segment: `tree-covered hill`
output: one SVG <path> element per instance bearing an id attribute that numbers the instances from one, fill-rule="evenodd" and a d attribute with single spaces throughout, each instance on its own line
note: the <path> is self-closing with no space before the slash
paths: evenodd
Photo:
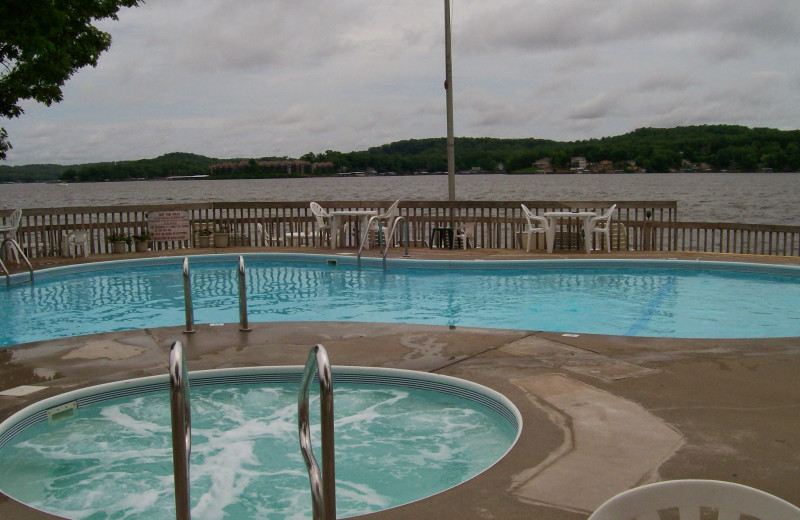
<path id="1" fill-rule="evenodd" d="M 496 172 L 501 164 L 507 173 L 532 173 L 537 171 L 534 162 L 548 157 L 553 171 L 570 171 L 572 157 L 585 157 L 592 171 L 632 171 L 665 172 L 682 170 L 697 171 L 759 171 L 763 169 L 778 171 L 800 171 L 800 130 L 787 131 L 729 125 L 703 125 L 672 128 L 643 128 L 618 136 L 570 142 L 537 139 L 457 138 L 455 144 L 457 171 L 477 169 Z M 187 153 L 172 153 L 157 158 L 70 166 L 48 165 L 0 166 L 0 182 L 17 181 L 52 181 L 60 178 L 69 182 L 161 178 L 172 176 L 208 175 L 214 178 L 331 175 L 337 172 L 374 169 L 378 172 L 414 173 L 422 171 L 447 171 L 446 138 L 431 138 L 399 141 L 370 148 L 365 151 L 309 153 L 297 159 L 269 157 L 242 159 L 218 159 Z"/>

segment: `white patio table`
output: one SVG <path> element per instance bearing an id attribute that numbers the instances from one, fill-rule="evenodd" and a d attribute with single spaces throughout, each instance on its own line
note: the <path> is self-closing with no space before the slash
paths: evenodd
<path id="1" fill-rule="evenodd" d="M 549 224 L 554 231 L 557 220 L 561 218 L 579 218 L 583 220 L 584 240 L 584 246 L 587 254 L 591 253 L 592 241 L 592 233 L 589 229 L 589 222 L 592 217 L 596 217 L 597 213 L 589 211 L 553 211 L 543 213 L 543 216 L 548 219 Z"/>
<path id="2" fill-rule="evenodd" d="M 332 217 L 331 230 L 331 249 L 335 249 L 339 247 L 339 235 L 338 231 L 342 226 L 345 218 L 350 217 L 360 217 L 361 221 L 358 235 L 359 241 L 361 238 L 361 234 L 366 227 L 371 216 L 378 216 L 378 210 L 332 210 L 326 212 Z M 368 249 L 368 242 L 364 247 Z"/>

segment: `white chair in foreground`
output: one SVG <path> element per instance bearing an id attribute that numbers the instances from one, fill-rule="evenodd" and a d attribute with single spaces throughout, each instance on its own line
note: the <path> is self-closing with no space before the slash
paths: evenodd
<path id="1" fill-rule="evenodd" d="M 555 230 L 550 224 L 547 218 L 533 214 L 531 210 L 524 204 L 521 204 L 523 214 L 527 221 L 527 228 L 521 232 L 527 235 L 527 252 L 530 252 L 532 241 L 532 235 L 536 234 L 545 233 L 547 253 L 553 253 L 555 237 Z"/>
<path id="2" fill-rule="evenodd" d="M 718 511 L 718 520 L 739 520 L 743 515 L 761 520 L 800 520 L 800 508 L 772 495 L 750 487 L 734 483 L 710 480 L 672 480 L 646 485 L 623 492 L 606 501 L 590 516 L 588 520 L 658 520 L 660 516 L 659 512 L 668 510 L 678 512 L 679 516 L 669 516 L 683 520 L 700 520 L 702 510 L 713 509 Z"/>
<path id="3" fill-rule="evenodd" d="M 611 225 L 610 221 L 617 204 L 615 204 L 610 207 L 608 211 L 601 215 L 589 219 L 585 232 L 594 234 L 595 243 L 595 249 L 597 249 L 596 242 L 598 235 L 602 234 L 605 238 L 605 243 L 607 252 L 611 253 Z"/>
<path id="4" fill-rule="evenodd" d="M 262 237 L 264 246 L 271 246 L 280 245 L 283 241 L 283 237 L 272 237 L 265 226 L 260 223 L 256 224 L 258 236 Z"/>
<path id="5" fill-rule="evenodd" d="M 74 258 L 77 254 L 78 248 L 82 248 L 83 256 L 88 258 L 89 254 L 89 236 L 87 231 L 80 230 L 78 231 L 72 231 L 67 235 L 64 250 L 62 252 L 63 256 L 70 256 Z"/>

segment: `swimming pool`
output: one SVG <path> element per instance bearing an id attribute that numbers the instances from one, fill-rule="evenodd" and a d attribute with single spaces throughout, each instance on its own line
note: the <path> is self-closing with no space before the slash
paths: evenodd
<path id="1" fill-rule="evenodd" d="M 523 423 L 517 408 L 501 394 L 473 383 L 441 375 L 379 368 L 334 367 L 337 517 L 342 518 L 389 508 L 441 492 L 481 473 L 505 455 L 518 438 Z M 3 492 L 30 506 L 72 519 L 121 518 L 132 520 L 175 518 L 168 386 L 166 377 L 158 376 L 89 388 L 46 399 L 15 414 L 0 425 L 0 470 Z M 297 441 L 297 395 L 302 367 L 262 367 L 194 372 L 190 374 L 192 405 L 191 499 L 193 517 L 209 520 L 292 519 L 311 518 L 311 500 L 308 479 Z M 312 392 L 312 441 L 320 440 L 318 412 L 318 393 Z M 48 418 L 48 410 L 70 409 Z M 75 409 L 63 406 L 75 402 Z"/>
<path id="2" fill-rule="evenodd" d="M 800 268 L 737 263 L 679 261 L 583 260 L 492 262 L 485 261 L 449 262 L 394 260 L 385 273 L 378 262 L 365 261 L 360 271 L 352 257 L 311 255 L 247 254 L 246 263 L 249 321 L 352 321 L 427 324 L 638 336 L 716 338 L 781 337 L 800 336 Z M 90 333 L 184 324 L 184 311 L 181 257 L 91 264 L 39 271 L 34 285 L 0 290 L 0 309 L 7 325 L 0 333 L 0 346 Z M 237 255 L 191 256 L 195 323 L 238 322 Z"/>

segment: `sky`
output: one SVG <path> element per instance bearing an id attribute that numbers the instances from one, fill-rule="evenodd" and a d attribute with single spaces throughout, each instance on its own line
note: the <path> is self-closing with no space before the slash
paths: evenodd
<path id="1" fill-rule="evenodd" d="M 81 69 L 65 84 L 63 101 L 48 107 L 27 101 L 20 119 L 0 120 L 14 148 L 8 153 L 7 165 L 42 163 L 70 164 L 150 158 L 173 152 L 188 152 L 219 158 L 293 157 L 330 150 L 349 152 L 407 139 L 446 136 L 444 1 L 430 0 L 147 0 L 145 4 L 119 12 L 119 20 L 97 24 L 112 35 L 112 48 L 101 56 L 98 67 Z M 576 140 L 624 134 L 638 128 L 723 123 L 794 130 L 800 127 L 800 8 L 794 0 L 451 0 L 455 136 Z"/>

